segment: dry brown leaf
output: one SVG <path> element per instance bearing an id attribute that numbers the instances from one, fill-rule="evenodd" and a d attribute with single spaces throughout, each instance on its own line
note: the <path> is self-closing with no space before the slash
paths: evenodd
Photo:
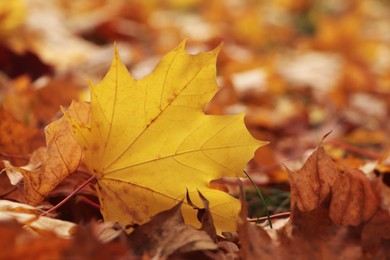
<path id="1" fill-rule="evenodd" d="M 357 226 L 369 220 L 379 208 L 379 200 L 373 189 L 373 183 L 361 171 L 354 169 L 350 169 L 340 174 L 332 188 L 332 198 L 330 206 L 330 217 L 334 223 L 341 225 L 348 225 Z"/>
<path id="2" fill-rule="evenodd" d="M 330 221 L 328 207 L 329 201 L 327 200 L 314 210 L 306 212 L 300 211 L 297 205 L 292 210 L 294 213 L 288 223 L 281 229 L 276 231 L 276 237 L 272 240 L 265 230 L 252 224 L 245 222 L 239 227 L 241 245 L 241 254 L 244 259 L 341 259 L 359 259 L 362 255 L 356 230 L 351 228 L 338 226 Z"/>
<path id="3" fill-rule="evenodd" d="M 96 233 L 96 229 L 99 229 L 98 223 L 93 222 L 84 227 L 79 227 L 78 231 L 70 243 L 70 246 L 64 251 L 62 255 L 63 259 L 94 259 L 98 260 L 111 259 L 136 259 L 134 255 L 129 252 L 127 248 L 126 239 L 124 232 L 116 233 L 116 239 L 109 241 L 102 242 Z M 101 226 L 105 224 L 100 223 Z"/>
<path id="4" fill-rule="evenodd" d="M 200 230 L 202 230 L 206 232 L 210 237 L 213 241 L 217 242 L 217 234 L 216 229 L 214 225 L 212 216 L 209 207 L 209 201 L 198 191 L 199 196 L 201 199 L 204 208 L 200 208 L 193 203 L 190 198 L 188 191 L 187 192 L 186 197 L 188 204 L 198 211 L 197 216 L 198 219 L 201 224 L 201 226 Z"/>
<path id="5" fill-rule="evenodd" d="M 287 224 L 280 230 L 278 230 L 278 246 L 279 256 L 283 259 L 287 258 L 294 259 L 358 259 L 362 257 L 361 249 L 359 242 L 358 229 L 343 226 L 339 226 L 333 223 L 329 217 L 329 200 L 327 199 L 313 210 L 308 212 L 300 211 L 296 205 L 292 210 L 294 213 Z"/>
<path id="6" fill-rule="evenodd" d="M 239 227 L 241 246 L 241 255 L 246 259 L 360 259 L 388 259 L 390 251 L 386 249 L 390 246 L 390 213 L 384 209 L 379 210 L 380 200 L 376 188 L 384 188 L 372 181 L 359 170 L 349 169 L 344 172 L 339 171 L 336 164 L 321 146 L 307 159 L 301 170 L 294 172 L 289 171 L 291 188 L 291 216 L 289 222 L 276 232 L 276 237 L 271 238 L 264 230 L 245 221 L 247 208 L 243 208 L 241 214 L 242 222 Z"/>
<path id="7" fill-rule="evenodd" d="M 297 172 L 292 172 L 287 169 L 289 174 L 291 190 L 291 205 L 297 204 L 299 209 L 302 211 L 309 211 L 315 209 L 328 195 L 333 184 L 340 174 L 336 164 L 330 156 L 325 151 L 320 145 L 307 160 L 301 170 Z"/>
<path id="8" fill-rule="evenodd" d="M 6 165 L 6 161 L 10 162 L 15 165 L 22 165 L 26 163 L 26 159 L 22 156 L 26 156 L 41 145 L 40 134 L 37 129 L 24 124 L 16 119 L 6 110 L 1 107 L 0 110 L 0 151 L 2 154 L 0 155 L 1 163 L 1 168 Z M 4 198 L 11 199 L 17 201 L 23 201 L 23 195 L 18 191 L 13 191 L 15 188 L 4 174 L 0 176 L 0 194 L 4 195 Z"/>
<path id="9" fill-rule="evenodd" d="M 218 247 L 211 239 L 207 233 L 184 224 L 181 208 L 182 202 L 181 202 L 169 210 L 158 213 L 152 219 L 152 220 L 137 228 L 129 235 L 129 247 L 138 257 L 147 256 L 155 258 L 155 259 L 167 257 L 175 253 L 186 253 L 196 251 L 216 250 Z"/>
<path id="10" fill-rule="evenodd" d="M 25 197 L 28 203 L 32 205 L 36 205 L 42 201 L 55 187 L 78 168 L 82 155 L 81 149 L 78 144 L 73 138 L 73 134 L 68 124 L 67 120 L 64 115 L 62 118 L 48 125 L 45 130 L 47 147 L 45 153 L 42 157 L 41 166 L 32 171 L 24 169 L 20 167 L 10 169 L 20 172 L 24 178 L 24 185 L 23 189 Z M 86 120 L 89 115 L 89 106 L 83 103 L 76 104 L 72 104 L 69 109 L 68 112 L 73 114 L 73 116 Z"/>
<path id="11" fill-rule="evenodd" d="M 0 220 L 15 220 L 20 223 L 24 225 L 24 227 L 36 235 L 43 234 L 52 233 L 59 237 L 66 238 L 70 238 L 75 232 L 76 224 L 62 220 L 56 219 L 51 218 L 43 216 L 38 215 L 42 212 L 39 209 L 25 204 L 19 203 L 14 202 L 6 200 L 0 200 Z"/>
<path id="12" fill-rule="evenodd" d="M 390 259 L 390 207 L 389 203 L 390 199 L 390 189 L 387 182 L 388 177 L 385 176 L 388 174 L 388 166 L 382 165 L 380 167 L 384 173 L 378 178 L 374 180 L 374 188 L 375 194 L 378 194 L 380 199 L 379 200 L 381 204 L 379 209 L 363 228 L 361 237 L 362 239 L 362 243 L 363 251 L 367 257 L 371 258 L 376 257 L 379 259 Z"/>

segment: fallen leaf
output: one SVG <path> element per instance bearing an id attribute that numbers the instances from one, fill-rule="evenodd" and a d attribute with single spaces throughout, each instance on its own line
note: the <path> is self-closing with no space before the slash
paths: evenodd
<path id="1" fill-rule="evenodd" d="M 62 252 L 62 258 L 65 259 L 122 259 L 136 259 L 135 255 L 130 253 L 127 247 L 127 242 L 126 237 L 123 231 L 116 232 L 116 239 L 108 241 L 101 241 L 98 235 L 95 232 L 97 228 L 99 230 L 98 223 L 92 222 L 85 227 L 81 226 L 78 228 L 77 232 L 70 242 L 68 248 Z M 106 223 L 101 223 L 99 224 L 103 225 Z"/>
<path id="2" fill-rule="evenodd" d="M 43 154 L 41 154 L 42 161 L 40 166 L 30 171 L 28 168 L 18 167 L 9 167 L 10 170 L 20 172 L 23 176 L 24 184 L 23 191 L 27 202 L 32 205 L 36 205 L 42 201 L 55 187 L 78 168 L 82 155 L 81 150 L 73 135 L 67 120 L 64 115 L 62 118 L 50 124 L 45 130 L 47 147 Z M 72 115 L 73 117 L 85 120 L 88 116 L 89 112 L 89 108 L 84 103 L 75 103 L 70 106 L 67 113 Z M 42 150 L 35 151 L 42 153 Z M 34 158 L 34 153 L 32 157 Z"/>
<path id="3" fill-rule="evenodd" d="M 10 201 L 24 202 L 24 197 L 22 193 L 13 185 L 11 183 L 7 175 L 3 174 L 0 174 L 0 190 L 1 198 L 3 199 L 12 200 Z"/>
<path id="4" fill-rule="evenodd" d="M 202 230 L 206 232 L 210 237 L 213 241 L 217 241 L 217 236 L 216 231 L 210 211 L 209 204 L 208 200 L 199 192 L 198 192 L 203 204 L 204 208 L 200 208 L 194 204 L 192 202 L 187 191 L 186 197 L 188 204 L 198 211 L 197 216 L 198 220 L 201 224 L 201 226 L 200 230 Z"/>
<path id="5" fill-rule="evenodd" d="M 281 229 L 274 231 L 267 231 L 246 221 L 247 207 L 242 208 L 241 221 L 238 227 L 240 237 L 242 257 L 246 259 L 343 259 L 360 259 L 366 257 L 374 258 L 388 254 L 383 248 L 389 243 L 389 237 L 386 233 L 390 219 L 388 213 L 378 211 L 379 201 L 374 191 L 374 183 L 358 170 L 349 169 L 344 172 L 338 170 L 337 165 L 320 145 L 310 156 L 306 161 L 302 169 L 293 172 L 289 171 L 291 190 L 291 213 L 289 221 Z M 384 230 L 379 230 L 382 223 Z"/>
<path id="6" fill-rule="evenodd" d="M 354 169 L 347 169 L 344 171 L 340 171 L 337 165 L 320 145 L 310 156 L 305 163 L 301 170 L 294 172 L 289 171 L 291 190 L 291 207 L 297 206 L 301 212 L 307 212 L 315 209 L 324 202 L 327 197 L 330 201 L 329 210 L 329 215 L 333 223 L 340 225 L 350 225 L 357 226 L 366 222 L 371 218 L 378 209 L 379 205 L 379 197 L 374 190 L 374 184 L 361 171 Z"/>
<path id="7" fill-rule="evenodd" d="M 18 170 L 20 169 L 32 172 L 32 171 L 36 170 L 41 167 L 42 161 L 45 160 L 46 154 L 46 148 L 42 147 L 41 147 L 37 149 L 36 149 L 31 156 L 29 161 L 28 164 L 20 167 L 14 167 L 9 161 L 5 160 L 3 162 L 6 170 L 6 174 L 9 179 L 10 183 L 15 186 L 16 185 L 23 180 L 23 175 Z"/>
<path id="8" fill-rule="evenodd" d="M 92 173 L 96 175 L 101 209 L 104 219 L 110 221 L 118 221 L 122 226 L 144 223 L 157 213 L 171 207 L 184 198 L 187 188 L 190 195 L 200 191 L 210 202 L 210 209 L 218 232 L 235 230 L 235 224 L 240 206 L 238 201 L 226 193 L 209 188 L 209 182 L 222 176 L 243 176 L 242 170 L 257 148 L 265 143 L 254 139 L 249 133 L 243 121 L 243 115 L 222 116 L 204 115 L 203 110 L 218 88 L 216 84 L 215 63 L 219 49 L 206 53 L 201 53 L 193 56 L 186 53 L 183 42 L 178 48 L 167 54 L 150 75 L 138 81 L 133 78 L 121 62 L 117 50 L 109 72 L 100 84 L 91 85 L 91 122 L 81 121 L 69 115 L 70 121 L 76 137 L 85 155 L 86 164 Z M 195 212 L 186 202 L 182 209 L 186 222 L 199 227 Z M 195 205 L 201 204 L 200 199 L 193 195 Z"/>
<path id="9" fill-rule="evenodd" d="M 34 207 L 25 204 L 19 203 L 14 202 L 6 200 L 0 200 L 0 220 L 4 221 L 7 220 L 15 220 L 21 224 L 23 224 L 25 228 L 29 230 L 36 235 L 39 234 L 45 234 L 50 233 L 54 234 L 59 237 L 65 238 L 69 238 L 75 234 L 76 224 L 69 222 L 57 219 L 49 218 L 50 217 L 38 216 L 42 211 Z"/>
<path id="10" fill-rule="evenodd" d="M 357 226 L 368 221 L 378 209 L 379 205 L 379 199 L 373 188 L 373 183 L 361 171 L 354 169 L 350 169 L 340 174 L 332 188 L 332 198 L 330 206 L 330 217 L 334 223 L 341 225 L 350 225 Z"/>
<path id="11" fill-rule="evenodd" d="M 157 259 L 167 257 L 174 253 L 182 253 L 194 251 L 215 250 L 218 248 L 206 232 L 198 230 L 190 226 L 184 224 L 184 220 L 180 209 L 182 205 L 182 201 L 171 209 L 159 213 L 152 218 L 152 220 L 135 229 L 129 236 L 129 247 L 139 258 L 145 255 Z"/>
<path id="12" fill-rule="evenodd" d="M 299 209 L 302 211 L 309 211 L 315 209 L 328 195 L 333 184 L 340 174 L 336 164 L 329 155 L 325 152 L 324 148 L 321 146 L 315 150 L 307 160 L 301 170 L 297 172 L 292 172 L 287 169 L 289 174 L 291 190 L 291 205 L 297 204 Z"/>
<path id="13" fill-rule="evenodd" d="M 290 258 L 295 259 L 360 259 L 362 255 L 359 238 L 359 229 L 354 227 L 340 226 L 332 222 L 329 216 L 329 197 L 314 209 L 310 211 L 301 211 L 296 205 L 291 209 L 292 213 L 289 222 L 281 229 L 276 232 L 278 236 L 276 241 L 278 246 L 275 253 L 282 259 Z"/>

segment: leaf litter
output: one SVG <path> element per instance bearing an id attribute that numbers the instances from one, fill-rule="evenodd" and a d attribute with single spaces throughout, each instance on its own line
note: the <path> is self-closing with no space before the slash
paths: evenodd
<path id="1" fill-rule="evenodd" d="M 329 1 L 293 1 L 243 2 L 217 1 L 209 2 L 189 1 L 182 4 L 171 0 L 165 4 L 137 2 L 130 5 L 119 2 L 109 8 L 106 3 L 95 1 L 72 4 L 56 1 L 28 10 L 39 1 L 17 1 L 0 6 L 0 35 L 6 35 L 0 41 L 0 100 L 2 104 L 0 144 L 0 156 L 16 168 L 22 168 L 27 178 L 18 176 L 11 184 L 4 173 L 0 177 L 0 196 L 5 205 L 11 200 L 23 203 L 29 202 L 38 206 L 26 211 L 22 205 L 0 210 L 8 216 L 1 228 L 2 235 L 11 239 L 3 240 L 3 258 L 112 258 L 149 258 L 153 255 L 162 258 L 249 259 L 253 258 L 332 259 L 389 259 L 389 206 L 388 127 L 388 71 L 389 65 L 387 40 L 388 4 L 376 0 L 345 2 L 339 5 Z M 189 188 L 189 197 L 181 206 L 193 211 L 191 229 L 209 234 L 214 249 L 198 250 L 192 245 L 183 246 L 183 240 L 165 244 L 160 241 L 136 254 L 132 248 L 133 239 L 117 225 L 93 220 L 102 218 L 97 208 L 98 196 L 92 184 L 60 208 L 51 213 L 49 217 L 76 223 L 78 231 L 68 240 L 51 231 L 49 218 L 37 216 L 72 191 L 89 174 L 83 156 L 71 159 L 74 164 L 68 169 L 70 161 L 59 157 L 71 154 L 67 147 L 70 135 L 60 126 L 59 150 L 50 141 L 44 147 L 43 127 L 57 118 L 58 106 L 70 104 L 70 97 L 80 101 L 85 79 L 100 79 L 111 59 L 111 54 L 107 51 L 115 40 L 127 66 L 134 69 L 134 75 L 147 74 L 159 55 L 167 53 L 186 37 L 190 38 L 186 48 L 192 52 L 214 49 L 223 39 L 224 45 L 218 60 L 218 85 L 222 87 L 205 109 L 207 115 L 220 115 L 246 113 L 246 126 L 256 139 L 271 141 L 269 145 L 258 150 L 246 169 L 270 205 L 271 214 L 287 211 L 280 200 L 271 200 L 272 191 L 277 190 L 287 193 L 291 189 L 290 217 L 279 221 L 271 215 L 275 230 L 245 220 L 256 217 L 259 210 L 252 207 L 260 200 L 250 198 L 248 209 L 241 194 L 241 217 L 236 217 L 238 235 L 234 232 L 213 232 L 219 225 L 208 208 L 213 208 L 212 199 L 208 203 L 199 197 L 198 190 Z M 208 186 L 239 196 L 238 181 L 223 177 Z M 127 224 L 137 231 L 152 220 L 155 228 L 159 230 L 155 214 L 151 214 L 145 222 Z M 186 187 L 182 187 L 181 194 L 166 210 L 173 209 L 185 196 Z M 318 139 L 331 128 L 334 132 L 318 147 Z M 31 227 L 38 219 L 48 226 L 48 230 Z M 244 193 L 251 194 L 252 190 L 247 180 L 242 179 Z M 55 22 L 42 29 L 39 16 Z M 176 222 L 180 210 L 166 219 Z M 91 124 L 90 118 L 80 119 L 85 127 Z M 51 85 L 47 88 L 41 86 L 46 76 Z M 60 177 L 55 181 L 49 178 L 53 172 Z M 200 190 L 206 199 L 211 197 L 204 190 Z M 72 42 L 64 48 L 65 38 Z M 26 214 L 28 220 L 21 218 L 17 214 Z M 283 204 L 289 204 L 290 200 L 283 197 Z"/>

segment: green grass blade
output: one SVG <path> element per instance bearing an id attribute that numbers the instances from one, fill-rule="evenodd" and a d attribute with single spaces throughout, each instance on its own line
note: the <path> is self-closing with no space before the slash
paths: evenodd
<path id="1" fill-rule="evenodd" d="M 260 190 L 253 180 L 245 170 L 244 171 L 245 175 L 246 175 L 252 184 L 255 188 L 264 205 L 266 212 L 267 217 L 270 228 L 273 229 L 272 222 L 270 216 L 269 209 L 268 211 L 268 206 Z"/>

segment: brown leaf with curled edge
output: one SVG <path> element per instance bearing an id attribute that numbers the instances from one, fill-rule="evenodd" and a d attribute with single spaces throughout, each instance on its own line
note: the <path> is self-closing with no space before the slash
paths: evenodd
<path id="1" fill-rule="evenodd" d="M 330 195 L 317 207 L 310 211 L 301 211 L 296 204 L 292 209 L 294 213 L 287 224 L 280 229 L 275 231 L 275 236 L 271 237 L 267 231 L 246 221 L 245 214 L 241 214 L 243 223 L 238 225 L 241 245 L 241 255 L 243 259 L 347 259 L 358 259 L 362 257 L 361 249 L 359 246 L 359 237 L 355 228 L 339 226 L 333 223 L 329 217 L 329 201 Z"/>
<path id="2" fill-rule="evenodd" d="M 292 172 L 288 170 L 291 189 L 291 205 L 297 204 L 299 209 L 302 211 L 309 211 L 314 209 L 326 198 L 330 191 L 331 187 L 340 174 L 336 164 L 330 156 L 325 152 L 324 148 L 320 146 L 312 153 L 305 163 L 302 169 L 297 172 Z"/>
<path id="3" fill-rule="evenodd" d="M 379 205 L 379 199 L 373 189 L 373 184 L 360 170 L 354 169 L 350 169 L 340 174 L 332 188 L 332 198 L 330 206 L 330 217 L 334 223 L 341 225 L 348 225 L 357 226 L 365 222 L 371 218 L 378 209 Z"/>
<path id="4" fill-rule="evenodd" d="M 184 253 L 196 251 L 211 250 L 215 250 L 218 248 L 205 231 L 198 230 L 185 224 L 181 210 L 182 201 L 170 209 L 157 214 L 148 222 L 135 229 L 129 236 L 129 247 L 139 258 L 146 255 L 155 259 L 166 257 L 175 253 Z"/>
<path id="5" fill-rule="evenodd" d="M 217 240 L 217 234 L 216 229 L 214 225 L 212 216 L 210 212 L 209 205 L 209 201 L 203 196 L 201 192 L 198 191 L 199 196 L 201 199 L 204 208 L 200 208 L 194 204 L 191 200 L 187 189 L 186 197 L 188 204 L 198 211 L 197 216 L 198 219 L 201 224 L 201 226 L 200 230 L 204 231 L 209 235 L 212 240 L 216 242 Z"/>
<path id="6" fill-rule="evenodd" d="M 33 170 L 27 170 L 26 168 L 18 167 L 10 167 L 11 170 L 19 172 L 24 176 L 24 183 L 23 190 L 27 203 L 31 205 L 36 205 L 42 201 L 55 187 L 78 168 L 82 155 L 81 149 L 76 141 L 73 137 L 73 133 L 68 124 L 67 120 L 64 116 L 50 124 L 49 124 L 45 130 L 47 147 L 42 156 L 41 166 Z M 68 113 L 72 113 L 76 117 L 86 120 L 89 116 L 89 106 L 84 103 L 73 103 L 69 108 Z"/>
<path id="7" fill-rule="evenodd" d="M 241 213 L 242 223 L 238 225 L 241 245 L 241 254 L 244 259 L 390 259 L 390 218 L 389 209 L 382 202 L 382 209 L 378 209 L 380 202 L 384 200 L 383 186 L 379 179 L 372 181 L 360 171 L 355 169 L 348 169 L 343 172 L 339 171 L 336 164 L 321 146 L 307 160 L 301 170 L 289 173 L 291 188 L 291 215 L 289 221 L 281 229 L 277 230 L 275 236 L 270 236 L 262 229 L 250 224 L 246 221 L 246 214 L 245 201 L 241 200 L 243 207 Z M 378 194 L 383 194 L 380 198 Z"/>
<path id="8" fill-rule="evenodd" d="M 363 256 L 359 244 L 359 229 L 351 227 L 340 226 L 332 222 L 329 216 L 329 196 L 317 207 L 310 211 L 300 211 L 297 205 L 291 209 L 294 213 L 291 217 L 289 221 L 282 229 L 278 230 L 278 248 L 281 259 L 359 259 Z"/>

